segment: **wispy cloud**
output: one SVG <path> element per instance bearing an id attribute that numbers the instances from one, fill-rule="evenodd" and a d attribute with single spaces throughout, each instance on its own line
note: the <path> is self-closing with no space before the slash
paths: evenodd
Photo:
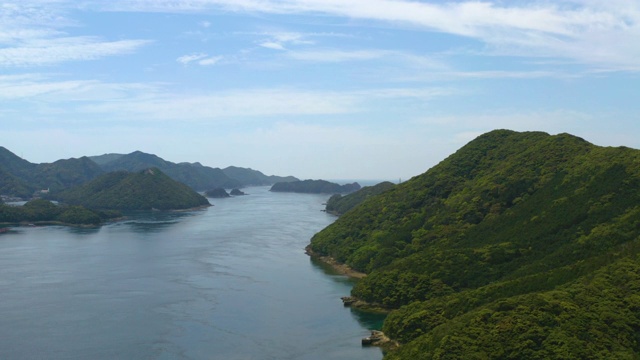
<path id="1" fill-rule="evenodd" d="M 0 44 L 5 46 L 0 48 L 0 66 L 9 67 L 53 65 L 64 62 L 94 60 L 104 57 L 132 53 L 151 41 L 136 39 L 110 41 L 92 36 L 70 36 L 63 31 L 64 27 L 77 26 L 75 22 L 67 18 L 64 13 L 65 1 L 38 1 L 28 0 L 18 3 L 9 3 L 0 5 Z"/>
<path id="2" fill-rule="evenodd" d="M 602 1 L 589 0 L 579 1 L 568 0 L 553 2 L 546 1 L 514 2 L 490 1 L 422 2 L 402 0 L 236 0 L 150 0 L 124 1 L 120 0 L 105 6 L 113 10 L 174 12 L 217 11 L 259 12 L 282 14 L 324 14 L 364 20 L 380 21 L 415 28 L 452 34 L 476 39 L 487 45 L 490 51 L 499 54 L 522 56 L 558 57 L 597 67 L 623 70 L 640 71 L 640 65 L 637 60 L 640 55 L 640 2 L 624 0 Z"/>
<path id="3" fill-rule="evenodd" d="M 201 53 L 197 54 L 184 55 L 176 59 L 176 61 L 186 66 L 193 63 L 204 66 L 209 66 L 214 65 L 221 61 L 224 58 L 221 56 L 211 56 L 207 54 Z"/>
<path id="4" fill-rule="evenodd" d="M 265 48 L 276 50 L 286 50 L 289 45 L 295 46 L 304 45 L 309 45 L 314 43 L 314 41 L 308 39 L 313 36 L 318 36 L 318 34 L 307 34 L 291 32 L 272 32 L 270 33 L 258 34 L 267 37 L 267 39 L 260 41 L 259 45 Z"/>
<path id="5" fill-rule="evenodd" d="M 149 41 L 141 40 L 102 41 L 96 38 L 90 37 L 65 37 L 67 38 L 44 39 L 32 40 L 19 46 L 0 49 L 0 66 L 37 66 L 55 64 L 70 61 L 78 61 L 95 60 L 103 57 L 130 53 L 149 43 Z"/>
<path id="6" fill-rule="evenodd" d="M 108 102 L 126 99 L 133 97 L 139 98 L 152 96 L 160 90 L 152 84 L 130 83 L 109 83 L 92 80 L 58 80 L 49 75 L 33 73 L 16 75 L 0 75 L 0 102 L 10 102 L 27 101 L 31 103 L 56 103 L 63 106 L 76 102 Z"/>

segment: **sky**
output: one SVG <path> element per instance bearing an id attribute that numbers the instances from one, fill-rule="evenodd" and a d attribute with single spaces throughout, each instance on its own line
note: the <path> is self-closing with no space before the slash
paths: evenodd
<path id="1" fill-rule="evenodd" d="M 174 162 L 199 162 L 210 167 L 243 166 L 271 175 L 293 175 L 303 179 L 359 179 L 404 180 L 424 172 L 479 135 L 495 129 L 573 134 L 597 145 L 640 148 L 640 0 L 491 0 L 481 1 L 331 0 L 11 0 L 0 2 L 0 144 L 30 162 L 41 163 L 82 156 L 144 151 Z"/>

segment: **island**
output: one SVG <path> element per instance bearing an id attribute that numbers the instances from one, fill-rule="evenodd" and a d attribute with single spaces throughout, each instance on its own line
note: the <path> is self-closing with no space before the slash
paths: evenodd
<path id="1" fill-rule="evenodd" d="M 228 194 L 224 188 L 214 188 L 216 189 L 207 190 L 205 193 L 206 196 L 212 198 L 226 198 L 230 197 L 229 192 Z"/>
<path id="2" fill-rule="evenodd" d="M 281 182 L 275 183 L 269 191 L 276 192 L 312 193 L 317 194 L 339 194 L 350 193 L 358 190 L 362 187 L 356 182 L 349 184 L 342 185 L 324 180 L 305 180 L 301 181 Z"/>
<path id="3" fill-rule="evenodd" d="M 97 178 L 79 186 L 50 195 L 50 197 L 64 204 L 79 205 L 92 209 L 129 210 L 182 210 L 210 206 L 210 204 L 206 198 L 187 186 L 170 178 L 157 168 L 151 168 L 133 173 L 122 171 L 113 172 L 102 175 Z"/>
<path id="4" fill-rule="evenodd" d="M 34 199 L 21 206 L 15 206 L 4 204 L 0 204 L 0 224 L 10 225 L 19 224 L 56 225 L 87 226 L 96 226 L 101 224 L 106 221 L 115 219 L 121 217 L 121 213 L 114 211 L 94 211 L 81 206 L 58 205 L 44 199 Z"/>

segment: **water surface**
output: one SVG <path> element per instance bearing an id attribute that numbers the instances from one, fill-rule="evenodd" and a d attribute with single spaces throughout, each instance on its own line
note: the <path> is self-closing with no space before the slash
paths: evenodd
<path id="1" fill-rule="evenodd" d="M 334 221 L 334 217 L 321 211 L 328 196 L 268 192 L 268 187 L 246 188 L 247 196 L 210 200 L 215 206 L 200 211 L 171 213 L 159 212 L 134 213 L 127 221 L 110 224 L 97 229 L 81 229 L 57 226 L 43 227 L 21 227 L 0 235 L 0 359 L 112 359 L 116 358 L 149 359 L 381 359 L 380 349 L 359 347 L 360 339 L 368 334 L 368 329 L 380 326 L 381 316 L 360 313 L 341 306 L 340 296 L 348 295 L 352 284 L 349 279 L 331 272 L 305 255 L 303 250 L 312 235 Z"/>

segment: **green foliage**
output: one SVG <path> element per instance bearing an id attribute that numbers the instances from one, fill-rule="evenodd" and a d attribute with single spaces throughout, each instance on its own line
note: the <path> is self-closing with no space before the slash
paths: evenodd
<path id="1" fill-rule="evenodd" d="M 348 193 L 359 190 L 361 186 L 357 183 L 341 185 L 323 180 L 304 180 L 302 181 L 278 182 L 271 187 L 270 191 L 277 192 L 311 193 L 320 194 L 325 194 Z"/>
<path id="2" fill-rule="evenodd" d="M 370 275 L 354 286 L 353 295 L 366 301 L 397 309 L 385 320 L 384 331 L 404 344 L 399 352 L 387 355 L 392 359 L 557 358 L 634 358 L 640 352 L 636 345 L 637 319 L 624 309 L 639 295 L 636 291 L 640 284 L 634 276 L 626 276 L 630 290 L 626 299 L 615 295 L 622 283 L 612 278 L 636 265 L 640 246 L 640 151 L 624 148 L 601 148 L 566 134 L 552 136 L 542 133 L 521 133 L 499 130 L 481 136 L 427 172 L 380 195 L 368 198 L 313 238 L 310 246 L 314 252 L 330 256 Z M 601 295 L 589 296 L 593 279 L 599 279 Z"/>
<path id="3" fill-rule="evenodd" d="M 331 196 L 326 205 L 326 211 L 338 215 L 344 214 L 349 210 L 356 206 L 368 198 L 372 196 L 378 195 L 396 186 L 390 182 L 383 182 L 373 186 L 364 187 L 359 190 L 345 196 L 338 194 Z"/>
<path id="4" fill-rule="evenodd" d="M 172 210 L 192 208 L 209 205 L 208 200 L 185 185 L 173 180 L 159 170 L 154 168 L 135 173 L 121 172 L 109 173 L 78 187 L 57 194 L 57 199 L 67 204 L 80 205 L 93 209 L 142 210 Z"/>
<path id="5" fill-rule="evenodd" d="M 45 223 L 61 223 L 73 225 L 99 225 L 105 220 L 120 216 L 120 213 L 109 213 L 92 211 L 80 206 L 58 206 L 47 200 L 41 199 L 35 199 L 22 206 L 18 206 L 0 205 L 0 223 L 18 223 L 22 222 Z"/>

